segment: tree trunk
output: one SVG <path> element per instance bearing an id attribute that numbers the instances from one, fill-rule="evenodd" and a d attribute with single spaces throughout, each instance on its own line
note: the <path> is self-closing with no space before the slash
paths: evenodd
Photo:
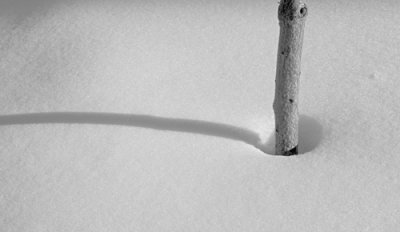
<path id="1" fill-rule="evenodd" d="M 305 21 L 307 14 L 307 6 L 299 0 L 281 0 L 278 12 L 278 16 L 280 25 L 280 33 L 278 53 L 277 63 L 276 78 L 275 98 L 273 106 L 275 114 L 276 138 L 276 155 L 290 156 L 298 154 L 298 116 L 299 82 L 301 71 L 301 58 Z"/>

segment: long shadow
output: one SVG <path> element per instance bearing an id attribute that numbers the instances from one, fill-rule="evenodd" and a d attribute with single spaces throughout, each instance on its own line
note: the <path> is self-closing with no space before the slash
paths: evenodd
<path id="1" fill-rule="evenodd" d="M 244 142 L 253 146 L 258 147 L 260 143 L 260 138 L 256 133 L 246 129 L 230 125 L 199 120 L 179 119 L 152 116 L 148 115 L 125 114 L 109 113 L 70 112 L 56 112 L 52 113 L 36 113 L 24 114 L 4 115 L 0 116 L 0 126 L 34 124 L 86 124 L 109 125 L 127 126 L 145 128 L 166 131 L 171 131 L 191 133 L 225 138 Z"/>

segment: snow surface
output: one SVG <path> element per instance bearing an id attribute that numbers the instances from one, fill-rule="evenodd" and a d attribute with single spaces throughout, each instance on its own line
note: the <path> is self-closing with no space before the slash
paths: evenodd
<path id="1" fill-rule="evenodd" d="M 147 1 L 75 0 L 65 1 L 25 0 L 7 0 L 0 3 L 0 188 L 0 231 L 285 231 L 397 231 L 400 226 L 400 26 L 400 3 L 394 0 L 322 1 L 308 0 L 309 12 L 305 34 L 300 103 L 301 118 L 300 139 L 302 155 L 291 157 L 273 157 L 273 137 L 274 119 L 272 108 L 278 35 L 277 2 L 260 0 Z"/>

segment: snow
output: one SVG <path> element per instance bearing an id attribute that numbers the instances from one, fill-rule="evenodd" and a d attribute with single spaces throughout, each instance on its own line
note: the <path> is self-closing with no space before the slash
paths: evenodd
<path id="1" fill-rule="evenodd" d="M 273 155 L 274 116 L 272 108 L 278 36 L 277 1 L 243 0 L 107 1 L 73 0 L 48 2 L 40 0 L 18 0 L 0 2 L 0 231 L 273 231 L 395 231 L 400 225 L 400 101 L 400 48 L 399 1 L 324 1 L 308 0 L 309 12 L 305 34 L 300 96 L 300 149 L 303 154 L 295 157 L 278 157 Z"/>

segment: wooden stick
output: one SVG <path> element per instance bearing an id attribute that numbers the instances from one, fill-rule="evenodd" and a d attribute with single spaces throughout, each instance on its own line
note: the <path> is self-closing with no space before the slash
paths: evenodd
<path id="1" fill-rule="evenodd" d="M 275 154 L 285 156 L 298 155 L 298 102 L 299 82 L 301 71 L 301 58 L 305 21 L 307 14 L 307 6 L 299 0 L 281 0 L 278 12 L 278 16 L 280 24 L 280 33 L 277 64 L 275 98 L 273 106 L 275 114 L 276 136 L 276 149 Z"/>

